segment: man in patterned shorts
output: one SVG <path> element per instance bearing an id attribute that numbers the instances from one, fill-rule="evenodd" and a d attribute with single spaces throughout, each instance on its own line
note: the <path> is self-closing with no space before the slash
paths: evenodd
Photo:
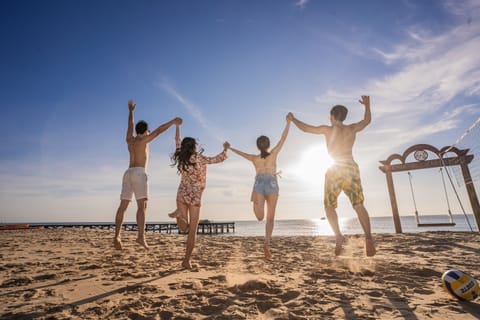
<path id="1" fill-rule="evenodd" d="M 357 123 L 347 125 L 343 123 L 349 110 L 345 106 L 339 105 L 334 106 L 330 112 L 330 117 L 331 125 L 325 125 L 315 126 L 309 125 L 295 118 L 291 112 L 288 116 L 296 126 L 301 130 L 308 133 L 319 134 L 325 135 L 328 152 L 335 162 L 333 166 L 328 169 L 325 175 L 325 182 L 324 201 L 325 211 L 329 222 L 336 236 L 336 243 L 335 254 L 340 255 L 342 251 L 345 238 L 340 230 L 336 211 L 337 205 L 337 198 L 342 190 L 347 195 L 352 205 L 358 216 L 366 238 L 366 256 L 374 256 L 376 252 L 375 244 L 372 236 L 369 216 L 367 211 L 363 204 L 364 199 L 359 169 L 353 158 L 352 150 L 356 137 L 356 133 L 364 129 L 371 121 L 370 100 L 370 96 L 362 96 L 359 102 L 365 106 L 365 110 L 364 119 Z"/>

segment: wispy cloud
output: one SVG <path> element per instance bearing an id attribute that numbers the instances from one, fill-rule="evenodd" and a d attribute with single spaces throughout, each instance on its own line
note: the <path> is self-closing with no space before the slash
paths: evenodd
<path id="1" fill-rule="evenodd" d="M 301 8 L 301 9 L 305 8 L 305 7 L 310 0 L 299 0 L 294 4 L 297 6 Z"/>
<path id="2" fill-rule="evenodd" d="M 166 80 L 163 80 L 157 85 L 162 89 L 168 94 L 180 103 L 186 110 L 200 125 L 203 128 L 212 136 L 216 139 L 220 141 L 224 141 L 225 134 L 221 130 L 217 128 L 208 121 L 204 115 L 200 107 L 190 101 L 181 94 L 179 92 L 173 85 Z"/>
<path id="3" fill-rule="evenodd" d="M 390 50 L 377 48 L 373 50 L 384 63 L 393 67 L 396 71 L 376 79 L 372 79 L 363 86 L 344 91 L 330 90 L 315 98 L 318 102 L 332 104 L 352 100 L 362 94 L 370 94 L 372 98 L 372 110 L 375 119 L 374 128 L 378 132 L 388 131 L 390 126 L 400 127 L 402 134 L 396 133 L 394 142 L 388 141 L 391 148 L 411 141 L 456 128 L 460 123 L 459 118 L 466 112 L 474 115 L 480 113 L 478 104 L 461 105 L 457 107 L 455 102 L 464 98 L 479 97 L 480 91 L 480 23 L 478 19 L 467 24 L 462 23 L 441 34 L 433 35 L 427 30 L 412 28 L 406 31 L 409 37 L 404 43 L 400 43 Z M 467 13 L 470 4 L 478 13 L 478 2 L 462 2 L 463 11 L 456 7 L 455 14 Z"/>

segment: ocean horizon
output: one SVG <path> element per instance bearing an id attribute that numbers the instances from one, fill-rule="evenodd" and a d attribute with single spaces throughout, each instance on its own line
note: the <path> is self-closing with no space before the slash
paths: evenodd
<path id="1" fill-rule="evenodd" d="M 295 219 L 275 220 L 275 224 L 273 232 L 273 236 L 323 236 L 334 235 L 326 218 L 319 219 Z M 457 214 L 453 215 L 454 226 L 417 227 L 415 216 L 400 216 L 403 233 L 415 233 L 429 231 L 446 231 L 465 232 L 478 231 L 478 229 L 473 214 L 467 214 L 469 224 L 464 214 Z M 265 221 L 247 220 L 207 220 L 210 222 L 235 222 L 235 232 L 220 234 L 223 236 L 264 236 L 265 232 Z M 370 217 L 372 233 L 395 233 L 394 221 L 392 216 Z M 357 217 L 350 217 L 346 218 L 339 218 L 340 226 L 343 233 L 348 235 L 363 234 L 363 231 Z M 110 221 L 108 222 L 47 222 L 43 223 L 37 222 L 24 222 L 32 226 L 39 225 L 76 225 L 111 224 L 115 222 Z M 421 223 L 446 223 L 450 222 L 448 215 L 425 215 L 420 217 Z M 147 223 L 172 223 L 173 219 L 168 221 L 147 221 Z M 127 223 L 135 223 L 135 221 L 128 221 Z"/>

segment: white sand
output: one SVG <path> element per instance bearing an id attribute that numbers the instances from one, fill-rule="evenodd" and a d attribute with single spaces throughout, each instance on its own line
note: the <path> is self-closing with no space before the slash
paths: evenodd
<path id="1" fill-rule="evenodd" d="M 376 235 L 378 254 L 373 258 L 365 258 L 363 237 L 351 235 L 344 256 L 334 258 L 334 237 L 274 237 L 272 244 L 273 261 L 263 260 L 262 237 L 199 236 L 193 257 L 194 270 L 182 270 L 180 266 L 184 253 L 185 236 L 147 233 L 151 249 L 147 252 L 135 244 L 136 232 L 123 232 L 124 251 L 115 251 L 112 245 L 113 231 L 77 230 L 42 230 L 0 231 L 0 319 L 274 319 L 480 319 L 480 302 L 461 302 L 453 298 L 442 288 L 440 278 L 444 271 L 454 268 L 466 271 L 480 280 L 480 237 L 478 233 L 459 233 L 443 232 L 433 233 Z"/>

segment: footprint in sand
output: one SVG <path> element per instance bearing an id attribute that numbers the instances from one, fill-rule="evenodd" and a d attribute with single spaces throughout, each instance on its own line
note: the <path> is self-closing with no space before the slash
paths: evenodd
<path id="1" fill-rule="evenodd" d="M 25 276 L 26 277 L 21 277 L 10 279 L 5 280 L 1 285 L 0 287 L 4 287 L 21 286 L 32 284 L 33 280 L 31 277 Z"/>
<path id="2" fill-rule="evenodd" d="M 280 294 L 280 299 L 281 299 L 283 303 L 285 303 L 291 300 L 296 299 L 299 295 L 300 297 L 300 292 L 298 291 L 291 290 L 286 292 L 281 295 Z"/>
<path id="3" fill-rule="evenodd" d="M 51 280 L 55 279 L 59 276 L 56 274 L 42 274 L 44 275 L 39 275 L 34 277 L 33 279 L 36 281 Z"/>
<path id="4" fill-rule="evenodd" d="M 28 300 L 36 298 L 40 295 L 39 294 L 38 290 L 31 290 L 27 291 L 24 295 L 23 293 L 23 298 L 28 301 Z"/>

